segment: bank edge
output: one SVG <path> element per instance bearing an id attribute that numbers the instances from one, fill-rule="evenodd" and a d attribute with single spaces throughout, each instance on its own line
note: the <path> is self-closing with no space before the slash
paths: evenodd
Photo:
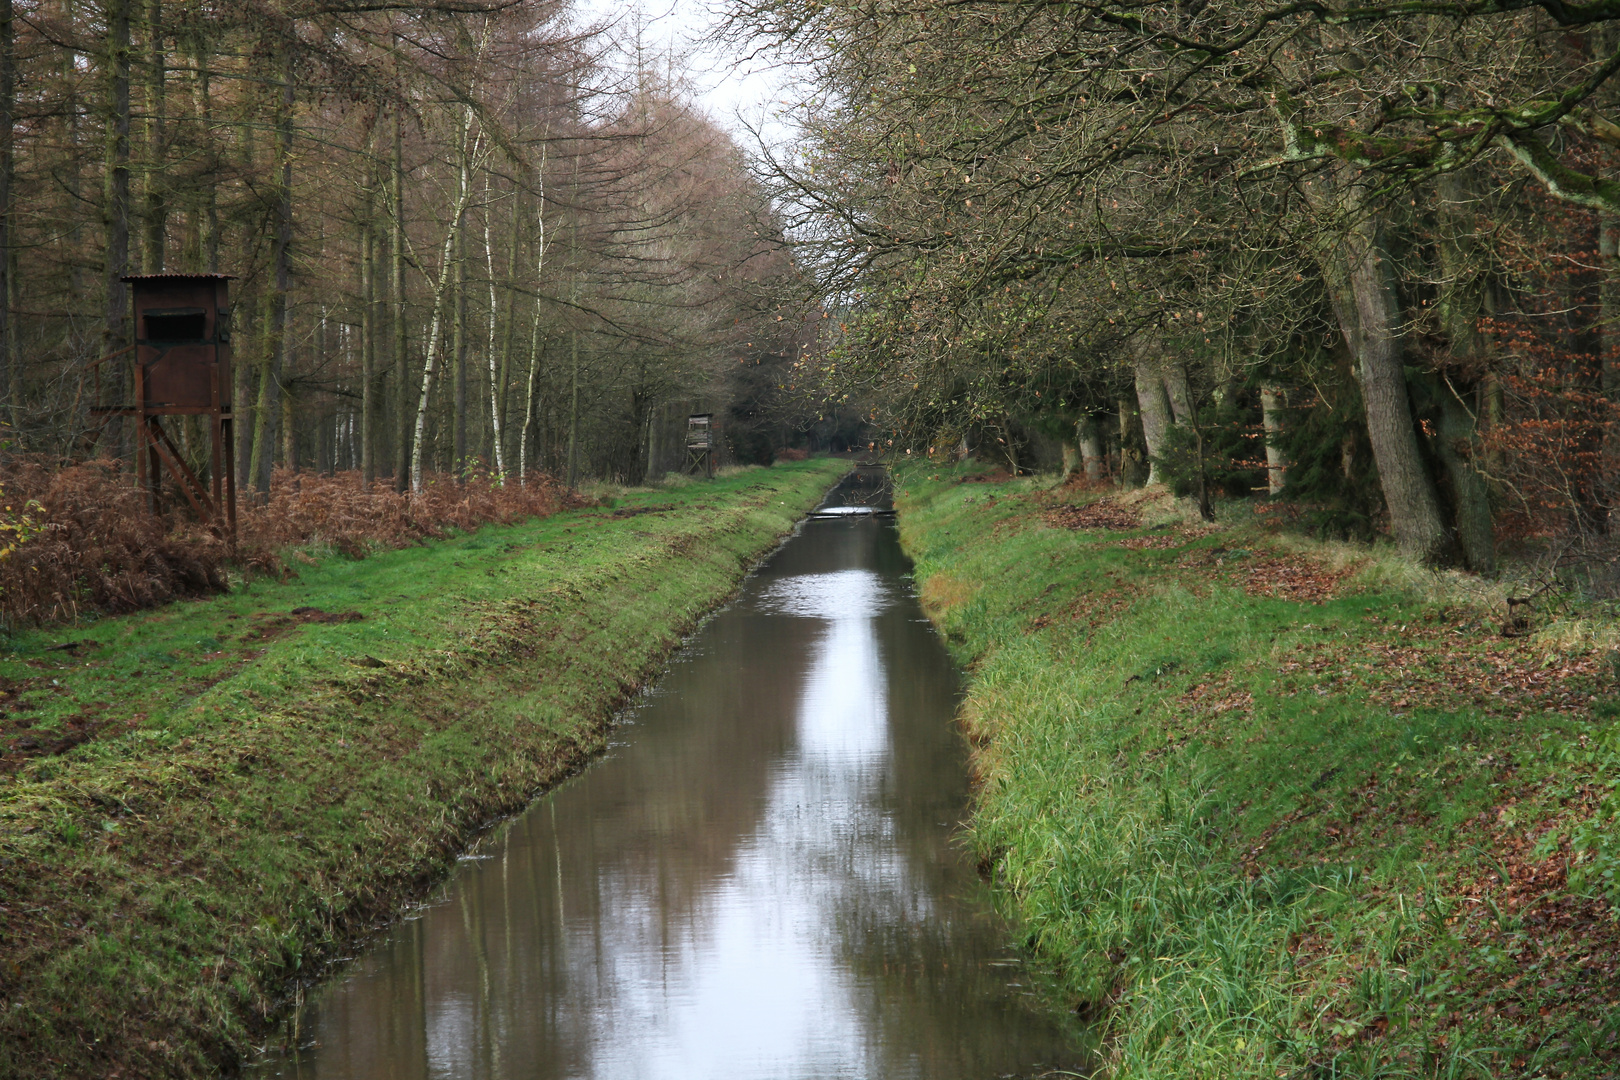
<path id="1" fill-rule="evenodd" d="M 1490 615 L 1346 580 L 1337 598 L 1317 605 L 1249 594 L 1224 569 L 1279 549 L 1277 534 L 1261 528 L 1080 530 L 1053 526 L 1054 502 L 1088 504 L 1103 493 L 1051 492 L 1052 479 L 987 483 L 969 467 L 902 470 L 897 500 L 902 544 L 914 562 L 924 607 L 970 675 L 963 713 L 979 783 L 969 837 L 1024 943 L 1046 969 L 1057 1003 L 1094 1019 L 1105 1039 L 1105 1076 L 1125 1078 L 1614 1076 L 1617 1065 L 1617 936 L 1607 901 L 1566 887 L 1570 829 L 1592 811 L 1596 777 L 1572 752 L 1594 728 L 1591 708 L 1475 709 L 1443 673 L 1479 654 L 1464 653 L 1405 702 L 1401 680 L 1420 680 L 1424 648 L 1502 648 Z M 1553 701 L 1583 700 L 1593 686 L 1572 675 L 1542 681 Z M 1592 660 L 1525 648 L 1526 665 L 1593 669 Z"/>
<path id="2" fill-rule="evenodd" d="M 707 484 L 629 493 L 610 507 L 590 508 L 358 561 L 328 558 L 291 583 L 259 583 L 224 597 L 24 638 L 19 645 L 39 657 L 77 638 L 83 666 L 62 664 L 65 681 L 146 653 L 167 658 L 147 678 L 191 680 L 150 713 L 134 713 L 128 731 L 25 766 L 0 793 L 0 1077 L 209 1076 L 232 1069 L 328 964 L 442 879 L 478 829 L 570 775 L 603 748 L 613 712 L 653 676 L 702 617 L 729 598 L 747 573 L 847 469 L 847 462 L 820 460 L 748 471 Z M 218 659 L 238 633 L 265 641 L 236 661 Z M 346 608 L 331 622 L 298 623 L 287 611 Z"/>

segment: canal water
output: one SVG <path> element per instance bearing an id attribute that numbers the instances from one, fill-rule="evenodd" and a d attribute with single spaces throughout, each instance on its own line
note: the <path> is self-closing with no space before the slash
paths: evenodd
<path id="1" fill-rule="evenodd" d="M 290 1050 L 260 1060 L 249 1075 L 304 1080 L 574 1080 L 982 1080 L 1089 1072 L 1074 1031 L 1042 1009 L 958 837 L 968 798 L 966 753 L 953 719 L 958 690 L 952 663 L 917 606 L 892 521 L 866 515 L 811 519 L 748 580 L 739 599 L 709 622 L 623 723 L 607 756 L 486 838 L 439 895 L 354 961 L 299 1012 Z M 846 484 L 828 502 L 861 501 Z"/>

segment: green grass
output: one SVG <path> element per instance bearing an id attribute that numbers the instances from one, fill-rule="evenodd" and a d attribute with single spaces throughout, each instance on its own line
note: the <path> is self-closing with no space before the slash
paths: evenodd
<path id="1" fill-rule="evenodd" d="M 1074 531 L 1047 525 L 1042 483 L 958 484 L 955 473 L 916 471 L 900 476 L 900 528 L 930 614 L 972 676 L 964 711 L 981 781 L 971 836 L 1029 947 L 1049 967 L 1069 1006 L 1096 1017 L 1106 1031 L 1110 1074 L 1118 1078 L 1611 1076 L 1616 1071 L 1619 938 L 1607 903 L 1567 884 L 1571 832 L 1590 816 L 1604 781 L 1579 750 L 1612 725 L 1590 706 L 1614 689 L 1604 656 L 1500 639 L 1485 613 L 1345 581 L 1325 604 L 1254 594 L 1258 575 L 1279 559 L 1315 565 L 1259 528 Z M 1170 547 L 1127 550 L 1119 540 L 1168 536 Z"/>
<path id="2" fill-rule="evenodd" d="M 514 811 L 600 750 L 612 712 L 846 468 L 825 460 L 752 471 L 675 489 L 629 492 L 603 506 L 352 561 L 336 556 L 302 568 L 290 582 L 261 581 L 214 599 L 8 639 L 0 670 L 9 688 L 8 743 L 24 736 L 48 752 L 55 733 L 90 731 L 88 742 L 28 758 L 0 781 L 0 1076 L 206 1076 L 230 1066 L 283 1009 L 288 992 L 445 873 L 472 833 L 495 816 Z"/>

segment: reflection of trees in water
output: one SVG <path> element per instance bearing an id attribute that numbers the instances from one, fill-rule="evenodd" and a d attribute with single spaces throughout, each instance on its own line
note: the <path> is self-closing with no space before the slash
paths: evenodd
<path id="1" fill-rule="evenodd" d="M 423 962 L 431 973 L 428 999 L 454 1009 L 467 986 L 496 987 L 497 999 L 462 1018 L 476 1034 L 503 1046 L 508 1065 L 545 1063 L 544 1075 L 588 1064 L 603 1034 L 595 1005 L 653 974 L 642 969 L 646 957 L 702 950 L 713 888 L 731 874 L 741 842 L 756 831 L 769 784 L 770 767 L 791 745 L 793 709 L 816 628 L 811 622 L 740 615 L 711 626 L 700 657 L 675 667 L 656 698 L 641 710 L 610 765 L 591 770 L 513 826 L 492 853 L 497 861 L 458 884 L 458 895 L 473 916 L 465 933 L 435 934 Z"/>
<path id="2" fill-rule="evenodd" d="M 667 1018 L 673 987 L 697 978 L 723 914 L 779 878 L 793 896 L 766 898 L 806 923 L 791 929 L 810 938 L 852 1039 L 865 1044 L 863 1072 L 886 1076 L 990 1076 L 1058 1055 L 1062 1035 L 1007 991 L 1005 971 L 984 963 L 1006 954 L 1002 930 L 978 907 L 953 902 L 978 886 L 941 824 L 960 819 L 966 802 L 965 755 L 954 726 L 955 680 L 948 660 L 910 600 L 841 620 L 775 617 L 759 596 L 772 582 L 857 568 L 876 572 L 896 599 L 907 567 L 889 528 L 874 521 L 812 523 L 813 538 L 781 548 L 735 609 L 713 623 L 623 735 L 627 745 L 533 810 L 484 847 L 490 859 L 456 880 L 453 901 L 430 910 L 364 962 L 354 991 L 333 996 L 323 1011 L 319 1068 L 309 1076 L 390 1077 L 604 1075 L 604 1040 L 633 1040 Z M 815 730 L 814 708 L 871 710 L 867 731 Z"/>
<path id="3" fill-rule="evenodd" d="M 881 466 L 860 466 L 841 483 L 836 494 L 849 505 L 889 506 L 892 500 L 892 489 L 888 470 Z"/>
<path id="4" fill-rule="evenodd" d="M 1080 1064 L 1083 1056 L 1071 1050 L 1076 1032 L 1058 1024 L 1037 1003 L 1007 985 L 1022 975 L 1019 968 L 992 965 L 1013 955 L 1004 926 L 992 914 L 983 889 L 944 824 L 954 825 L 966 814 L 968 799 L 966 751 L 953 719 L 959 696 L 954 669 L 938 640 L 919 624 L 920 610 L 911 600 L 892 605 L 872 623 L 873 636 L 887 680 L 886 699 L 889 754 L 882 783 L 870 792 L 873 805 L 867 819 L 884 834 L 870 841 L 893 852 L 882 864 L 903 867 L 903 876 L 884 880 L 856 879 L 836 904 L 836 933 L 842 965 L 853 977 L 853 1014 L 862 1019 L 886 1077 L 986 1077 L 1037 1064 Z"/>

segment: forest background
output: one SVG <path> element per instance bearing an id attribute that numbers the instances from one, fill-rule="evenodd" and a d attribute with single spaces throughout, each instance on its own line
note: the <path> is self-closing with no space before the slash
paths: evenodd
<path id="1" fill-rule="evenodd" d="M 676 53 L 643 43 L 641 17 L 628 9 L 595 19 L 560 0 L 442 0 L 397 4 L 287 0 L 2 0 L 0 19 L 0 418 L 5 424 L 6 537 L 23 552 L 6 567 L 2 606 L 10 623 L 139 605 L 218 586 L 222 553 L 186 522 L 178 492 L 157 492 L 167 517 L 154 521 L 129 490 L 134 433 L 127 420 L 93 411 L 131 399 L 128 361 L 97 362 L 131 340 L 128 274 L 221 273 L 231 276 L 236 480 L 245 514 L 244 556 L 271 564 L 288 541 L 386 542 L 557 507 L 557 487 L 595 478 L 633 484 L 684 466 L 687 413 L 718 412 L 727 461 L 768 463 L 782 446 L 843 448 L 859 424 L 819 417 L 783 395 L 781 374 L 808 342 L 805 320 L 782 303 L 802 293 L 777 212 L 732 135 L 696 107 Z M 205 417 L 166 420 L 190 467 L 207 481 L 210 459 Z M 458 490 L 423 499 L 437 480 Z"/>
<path id="2" fill-rule="evenodd" d="M 1619 11 L 1604 3 L 1319 3 L 996 0 L 920 5 L 873 0 L 736 0 L 730 7 L 735 42 L 768 42 L 800 73 L 804 142 L 772 160 L 776 200 L 831 316 L 830 353 L 800 358 L 798 377 L 872 408 L 901 451 L 941 454 L 976 450 L 1018 471 L 1061 446 L 1066 467 L 1129 484 L 1162 479 L 1210 513 L 1214 498 L 1251 499 L 1322 534 L 1368 538 L 1387 532 L 1418 562 L 1493 572 L 1503 545 L 1611 594 L 1620 464 L 1620 163 L 1614 75 L 1620 67 Z"/>
<path id="3" fill-rule="evenodd" d="M 274 476 L 353 471 L 361 490 L 423 491 L 435 477 L 642 481 L 681 464 L 685 413 L 718 410 L 735 460 L 864 442 L 874 424 L 898 452 L 989 452 L 1017 471 L 1058 457 L 1093 480 L 1163 481 L 1201 503 L 1266 494 L 1262 507 L 1326 535 L 1391 536 L 1418 562 L 1494 572 L 1502 545 L 1613 592 L 1620 400 L 1620 129 L 1611 118 L 1620 40 L 1603 3 L 1318 5 L 993 2 L 940 5 L 739 0 L 724 12 L 734 53 L 772 52 L 793 72 L 795 137 L 745 150 L 691 104 L 674 56 L 643 47 L 635 24 L 589 25 L 568 4 L 530 0 L 449 0 L 395 5 L 187 0 L 0 0 L 0 153 L 0 395 L 9 424 L 12 502 L 85 489 L 78 520 L 105 515 L 107 470 L 45 475 L 88 458 L 129 462 L 131 432 L 92 413 L 91 365 L 129 338 L 126 273 L 230 272 L 234 291 L 238 482 L 250 502 L 270 503 Z M 180 424 L 180 445 L 205 468 L 202 429 Z M 42 526 L 14 508 L 7 534 L 34 537 Z M 29 610 L 71 608 L 57 588 Z"/>

